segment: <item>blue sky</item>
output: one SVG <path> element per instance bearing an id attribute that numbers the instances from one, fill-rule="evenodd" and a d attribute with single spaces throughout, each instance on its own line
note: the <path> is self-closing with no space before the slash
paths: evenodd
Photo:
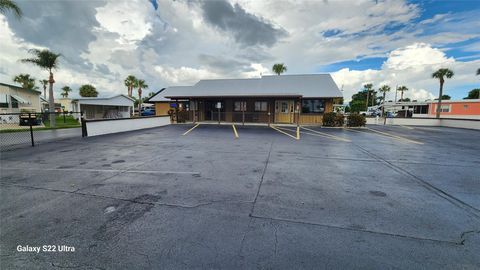
<path id="1" fill-rule="evenodd" d="M 83 83 L 93 83 L 103 97 L 127 92 L 122 79 L 131 74 L 146 80 L 151 92 L 171 85 L 191 85 L 202 79 L 223 78 L 248 78 L 271 74 L 271 66 L 276 63 L 287 64 L 287 74 L 320 73 L 330 72 L 339 87 L 343 86 L 346 101 L 366 83 L 373 83 L 376 89 L 383 85 L 405 85 L 410 89 L 405 96 L 418 100 L 433 99 L 438 93 L 438 82 L 430 78 L 435 69 L 446 67 L 454 70 L 456 76 L 445 84 L 445 92 L 456 99 L 464 98 L 470 89 L 480 87 L 480 76 L 475 76 L 476 69 L 480 67 L 480 5 L 478 1 L 453 1 L 363 0 L 354 1 L 236 0 L 181 0 L 55 1 L 18 1 L 26 19 L 20 20 L 10 15 L 0 15 L 0 37 L 2 41 L 0 81 L 10 83 L 12 77 L 19 73 L 29 73 L 36 78 L 47 77 L 44 71 L 18 63 L 18 59 L 26 57 L 28 48 L 48 48 L 63 55 L 56 77 L 55 91 L 59 94 L 61 86 L 68 85 L 74 89 L 73 96 L 79 95 L 76 90 Z"/>

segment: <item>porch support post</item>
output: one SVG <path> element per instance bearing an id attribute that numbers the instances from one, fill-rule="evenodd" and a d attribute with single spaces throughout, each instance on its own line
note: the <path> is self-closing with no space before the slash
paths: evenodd
<path id="1" fill-rule="evenodd" d="M 218 112 L 218 124 L 220 124 L 220 108 L 217 108 Z M 218 105 L 218 101 L 217 104 L 215 105 Z"/>
<path id="2" fill-rule="evenodd" d="M 179 113 L 178 107 L 179 103 L 178 105 L 178 99 L 176 99 L 175 102 L 176 102 L 175 111 L 175 123 L 178 123 L 178 111 Z"/>
<path id="3" fill-rule="evenodd" d="M 298 99 L 297 110 L 298 110 L 297 117 L 297 127 L 299 127 L 300 123 L 300 119 L 301 107 L 301 103 L 302 99 L 300 98 Z"/>
<path id="4" fill-rule="evenodd" d="M 268 121 L 268 125 L 270 128 L 271 120 L 271 114 L 270 109 L 271 111 L 271 107 L 270 105 L 271 101 L 268 101 L 267 104 L 267 113 Z"/>
<path id="5" fill-rule="evenodd" d="M 301 103 L 302 101 L 301 96 L 298 100 L 297 111 L 298 109 L 297 120 L 297 124 L 296 135 L 298 141 L 300 138 L 300 119 L 301 107 Z"/>
<path id="6" fill-rule="evenodd" d="M 242 125 L 246 124 L 245 123 L 245 113 L 246 105 L 246 101 L 242 102 L 241 101 L 242 109 Z"/>
<path id="7" fill-rule="evenodd" d="M 194 106 L 193 115 L 193 121 L 195 124 L 198 120 L 197 119 L 197 114 L 198 104 L 197 100 L 194 100 L 193 102 Z"/>

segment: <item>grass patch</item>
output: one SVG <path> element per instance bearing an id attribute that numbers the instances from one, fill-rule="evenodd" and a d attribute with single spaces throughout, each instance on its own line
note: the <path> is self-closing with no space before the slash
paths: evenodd
<path id="1" fill-rule="evenodd" d="M 65 128 L 80 127 L 81 125 L 79 121 L 77 120 L 72 116 L 65 116 L 65 117 L 65 119 L 63 115 L 59 116 L 56 116 L 56 127 L 54 128 Z M 50 128 L 50 121 L 49 119 L 45 121 L 44 120 L 44 124 L 45 128 Z"/>
<path id="2" fill-rule="evenodd" d="M 50 120 L 47 120 L 43 122 L 44 126 L 43 127 L 37 126 L 33 126 L 33 130 L 35 131 L 42 130 L 52 130 L 57 129 L 74 128 L 81 127 L 81 126 L 80 122 L 70 115 L 70 116 L 66 115 L 65 118 L 61 114 L 60 116 L 56 116 L 56 128 L 50 127 Z M 6 133 L 25 132 L 29 132 L 30 128 L 27 126 L 23 127 L 25 128 L 12 128 L 2 129 L 1 128 L 0 133 Z"/>

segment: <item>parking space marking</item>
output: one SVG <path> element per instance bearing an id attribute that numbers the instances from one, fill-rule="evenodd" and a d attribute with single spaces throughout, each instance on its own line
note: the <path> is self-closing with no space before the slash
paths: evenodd
<path id="1" fill-rule="evenodd" d="M 272 125 L 270 127 L 275 130 L 292 138 L 298 140 L 300 139 L 299 136 L 296 137 L 284 131 L 283 131 L 276 127 Z"/>
<path id="2" fill-rule="evenodd" d="M 303 127 L 300 128 L 307 130 L 316 134 L 322 135 L 322 136 L 337 140 L 346 142 L 350 142 L 352 141 L 338 136 L 337 136 L 322 132 L 314 130 L 309 128 Z M 303 133 L 307 134 L 312 135 L 312 134 L 305 132 Z"/>
<path id="3" fill-rule="evenodd" d="M 233 131 L 235 136 L 235 138 L 239 138 L 239 137 L 238 133 L 234 124 L 232 124 Z"/>
<path id="4" fill-rule="evenodd" d="M 413 140 L 403 137 L 389 133 L 380 131 L 373 129 L 367 127 L 366 129 L 370 131 L 372 131 L 385 136 L 393 138 L 399 140 L 401 140 L 417 144 L 424 144 L 421 142 Z"/>
<path id="5" fill-rule="evenodd" d="M 186 135 L 191 131 L 200 125 L 201 124 L 196 124 L 196 125 L 188 130 L 184 133 L 183 132 L 182 136 Z"/>

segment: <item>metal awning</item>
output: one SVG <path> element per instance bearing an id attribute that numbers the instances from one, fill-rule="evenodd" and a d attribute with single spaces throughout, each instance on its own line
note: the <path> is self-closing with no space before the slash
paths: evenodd
<path id="1" fill-rule="evenodd" d="M 24 104 L 30 104 L 30 102 L 23 98 L 17 95 L 11 95 L 11 97 L 15 99 L 16 101 L 17 99 L 17 102 Z"/>

